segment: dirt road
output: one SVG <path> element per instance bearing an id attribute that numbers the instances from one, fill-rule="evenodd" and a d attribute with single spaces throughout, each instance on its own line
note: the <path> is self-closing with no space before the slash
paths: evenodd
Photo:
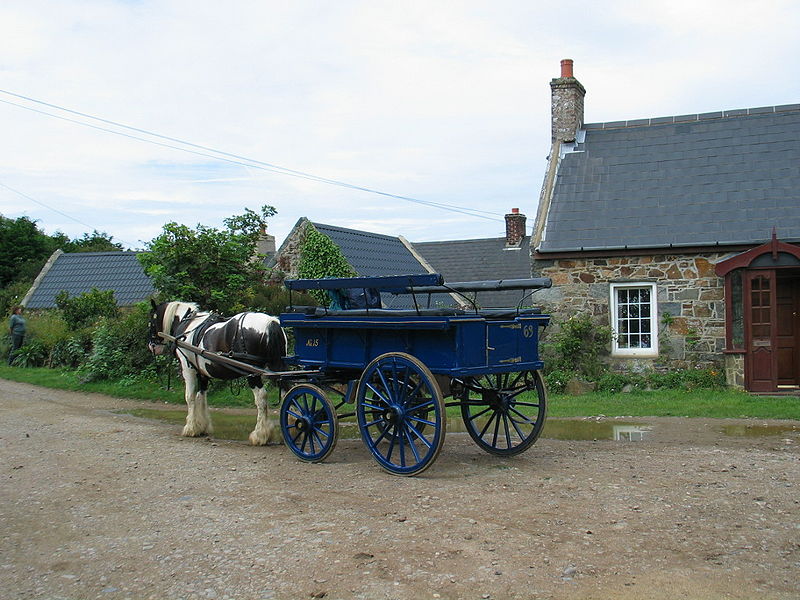
<path id="1" fill-rule="evenodd" d="M 316 465 L 299 463 L 284 446 L 251 447 L 242 443 L 181 438 L 177 427 L 110 412 L 144 403 L 46 389 L 0 380 L 0 597 L 11 599 L 147 599 L 457 598 L 472 599 L 586 598 L 795 599 L 800 597 L 800 442 L 797 431 L 769 437 L 740 438 L 718 435 L 720 422 L 651 419 L 660 436 L 641 442 L 542 440 L 517 459 L 505 460 L 484 454 L 463 434 L 450 435 L 436 464 L 419 478 L 395 478 L 380 470 L 358 440 L 342 440 L 328 462 Z"/>

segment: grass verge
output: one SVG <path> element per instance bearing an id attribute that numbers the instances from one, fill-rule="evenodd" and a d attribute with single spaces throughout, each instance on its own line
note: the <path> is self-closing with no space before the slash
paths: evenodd
<path id="1" fill-rule="evenodd" d="M 580 396 L 550 395 L 548 405 L 548 415 L 554 417 L 609 416 L 665 416 L 723 418 L 754 418 L 800 420 L 800 398 L 795 396 L 755 396 L 736 390 L 654 390 L 615 394 L 596 392 Z M 171 389 L 166 389 L 166 381 L 158 382 L 130 380 L 110 382 L 106 381 L 82 383 L 74 371 L 43 368 L 22 368 L 0 365 L 0 378 L 52 388 L 103 394 L 114 397 L 137 399 L 161 403 L 183 404 L 183 385 L 180 379 L 172 378 Z M 253 407 L 252 395 L 240 380 L 233 389 L 226 382 L 215 382 L 209 393 L 209 405 L 217 407 Z M 269 386 L 270 402 L 277 405 L 277 395 L 274 386 Z M 459 408 L 449 408 L 448 413 L 458 414 Z"/>

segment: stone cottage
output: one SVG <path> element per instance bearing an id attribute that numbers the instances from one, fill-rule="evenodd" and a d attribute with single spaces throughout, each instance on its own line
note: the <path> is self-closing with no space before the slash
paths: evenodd
<path id="1" fill-rule="evenodd" d="M 533 275 L 552 277 L 555 286 L 546 295 L 546 308 L 560 317 L 587 312 L 614 331 L 611 354 L 615 368 L 638 369 L 668 366 L 695 367 L 715 365 L 724 369 L 729 383 L 752 391 L 769 392 L 800 390 L 800 104 L 591 124 L 584 123 L 584 88 L 574 76 L 572 60 L 563 60 L 560 78 L 552 79 L 552 143 L 531 243 Z"/>

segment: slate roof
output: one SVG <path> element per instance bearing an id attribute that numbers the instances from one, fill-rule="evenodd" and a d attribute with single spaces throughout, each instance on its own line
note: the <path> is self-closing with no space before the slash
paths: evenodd
<path id="1" fill-rule="evenodd" d="M 416 274 L 428 273 L 427 269 L 420 263 L 398 237 L 350 229 L 317 223 L 313 223 L 315 228 L 329 237 L 338 246 L 349 263 L 360 277 Z"/>
<path id="2" fill-rule="evenodd" d="M 506 237 L 479 239 L 414 243 L 414 247 L 432 267 L 437 272 L 442 274 L 447 282 L 527 278 L 531 277 L 530 246 L 530 237 L 525 237 L 517 249 L 506 249 Z M 520 301 L 522 293 L 515 291 L 503 291 L 499 292 L 480 292 L 477 299 L 482 307 L 514 307 Z"/>
<path id="3" fill-rule="evenodd" d="M 150 279 L 146 276 L 136 256 L 137 252 L 94 252 L 90 253 L 63 253 L 56 257 L 49 269 L 34 284 L 25 302 L 25 306 L 30 309 L 55 307 L 55 296 L 62 290 L 66 290 L 72 297 L 96 288 L 102 291 L 114 290 L 114 296 L 119 306 L 128 306 L 147 299 L 155 292 Z"/>
<path id="4" fill-rule="evenodd" d="M 800 104 L 611 123 L 585 125 L 572 152 L 563 155 L 558 171 L 542 241 L 538 250 L 543 253 L 564 251 L 747 244 L 761 243 L 768 239 L 774 226 L 781 241 L 800 241 Z"/>
<path id="5" fill-rule="evenodd" d="M 312 223 L 318 231 L 330 237 L 359 276 L 383 276 L 417 274 L 423 274 L 429 272 L 398 237 L 345 228 L 318 223 Z M 392 308 L 409 308 L 413 306 L 413 301 L 410 296 L 381 293 L 383 305 Z"/>

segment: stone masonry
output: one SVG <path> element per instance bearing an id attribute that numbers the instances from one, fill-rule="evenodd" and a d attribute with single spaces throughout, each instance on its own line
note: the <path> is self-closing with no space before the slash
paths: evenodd
<path id="1" fill-rule="evenodd" d="M 648 368 L 663 368 L 722 367 L 725 342 L 724 280 L 714 274 L 714 263 L 723 256 L 717 252 L 691 255 L 654 255 L 599 258 L 539 259 L 534 260 L 534 276 L 552 277 L 553 287 L 543 293 L 537 293 L 537 300 L 559 320 L 587 311 L 602 325 L 610 325 L 610 283 L 643 282 L 657 284 L 657 293 L 659 340 L 659 356 L 655 358 L 610 358 L 613 367 L 622 370 L 640 370 Z"/>

